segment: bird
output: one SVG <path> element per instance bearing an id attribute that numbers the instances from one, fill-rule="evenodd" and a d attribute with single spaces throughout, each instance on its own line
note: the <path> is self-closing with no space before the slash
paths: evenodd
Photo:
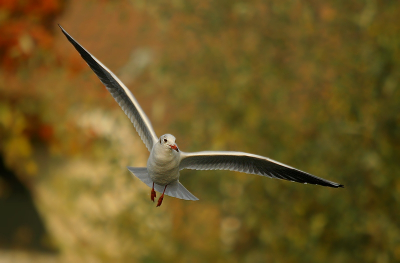
<path id="1" fill-rule="evenodd" d="M 176 139 L 172 134 L 167 134 L 157 137 L 150 121 L 134 96 L 130 90 L 124 85 L 120 79 L 76 41 L 59 25 L 62 32 L 97 76 L 125 113 L 130 120 L 150 153 L 146 167 L 127 167 L 130 172 L 144 183 L 151 188 L 150 198 L 154 203 L 156 196 L 156 191 L 162 193 L 157 202 L 157 207 L 161 206 L 165 195 L 171 196 L 179 199 L 195 201 L 199 200 L 182 185 L 179 180 L 180 176 L 180 171 L 184 169 L 205 170 L 226 170 L 259 175 L 271 178 L 281 179 L 306 184 L 312 184 L 336 188 L 343 188 L 344 185 L 321 178 L 279 162 L 263 156 L 243 152 L 229 151 L 213 151 L 185 152 L 181 151 L 176 143 Z"/>

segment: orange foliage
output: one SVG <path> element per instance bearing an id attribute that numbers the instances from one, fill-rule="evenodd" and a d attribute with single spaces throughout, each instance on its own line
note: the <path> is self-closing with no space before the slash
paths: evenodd
<path id="1" fill-rule="evenodd" d="M 50 48 L 53 42 L 53 38 L 49 30 L 51 24 L 56 15 L 60 13 L 62 5 L 61 1 L 57 0 L 18 1 L 10 0 L 0 0 L 0 8 L 7 18 L 5 23 L 0 24 L 0 67 L 6 70 L 15 70 L 17 66 L 25 61 L 33 53 L 36 48 Z"/>

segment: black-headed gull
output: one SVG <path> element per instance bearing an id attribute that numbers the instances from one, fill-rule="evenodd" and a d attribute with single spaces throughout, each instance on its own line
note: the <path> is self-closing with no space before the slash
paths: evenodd
<path id="1" fill-rule="evenodd" d="M 179 182 L 180 170 L 185 169 L 208 170 L 228 170 L 260 175 L 272 178 L 282 179 L 307 184 L 313 184 L 337 188 L 344 187 L 343 185 L 317 177 L 284 164 L 262 156 L 242 152 L 226 151 L 208 151 L 189 153 L 181 151 L 177 146 L 175 137 L 171 134 L 167 134 L 157 137 L 149 120 L 133 95 L 127 87 L 106 67 L 98 60 L 87 51 L 77 42 L 60 26 L 63 33 L 98 77 L 121 107 L 132 122 L 142 140 L 148 149 L 150 153 L 147 163 L 147 167 L 128 167 L 129 171 L 147 185 L 152 188 L 151 193 L 151 199 L 153 203 L 156 196 L 155 190 L 163 194 L 158 200 L 157 206 L 160 206 L 163 200 L 164 194 L 174 197 L 186 200 L 199 200 Z"/>

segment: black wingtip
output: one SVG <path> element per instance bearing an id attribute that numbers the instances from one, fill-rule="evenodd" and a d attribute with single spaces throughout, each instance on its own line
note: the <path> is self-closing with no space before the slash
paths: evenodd
<path id="1" fill-rule="evenodd" d="M 89 52 L 88 52 L 77 42 L 66 32 L 60 24 L 58 24 L 58 25 L 62 31 L 65 36 L 68 40 L 75 48 L 80 54 L 84 60 L 88 63 L 89 66 L 91 66 L 91 63 L 93 59 Z"/>
<path id="2" fill-rule="evenodd" d="M 69 39 L 71 38 L 69 35 L 59 23 L 58 25 L 62 31 L 65 36 Z"/>
<path id="3" fill-rule="evenodd" d="M 72 39 L 69 35 L 59 23 L 58 25 L 62 31 L 62 32 L 67 38 L 71 43 L 75 42 L 70 40 Z"/>

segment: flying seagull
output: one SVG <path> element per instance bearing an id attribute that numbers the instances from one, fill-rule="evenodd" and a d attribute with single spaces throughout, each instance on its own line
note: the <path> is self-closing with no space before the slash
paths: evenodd
<path id="1" fill-rule="evenodd" d="M 181 151 L 177 146 L 175 137 L 170 134 L 165 134 L 158 138 L 155 133 L 150 121 L 129 89 L 106 67 L 77 42 L 59 25 L 62 31 L 69 41 L 75 48 L 111 94 L 131 121 L 150 153 L 147 163 L 147 167 L 127 167 L 130 172 L 151 188 L 151 199 L 153 203 L 156 196 L 156 191 L 162 193 L 157 203 L 157 207 L 161 205 L 165 195 L 181 199 L 194 201 L 199 199 L 192 194 L 179 182 L 180 170 L 184 169 L 207 170 L 227 170 L 259 175 L 273 178 L 282 179 L 305 184 L 312 184 L 337 188 L 345 186 L 340 184 L 315 176 L 266 157 L 248 153 L 231 151 L 206 151 L 189 153 Z"/>

